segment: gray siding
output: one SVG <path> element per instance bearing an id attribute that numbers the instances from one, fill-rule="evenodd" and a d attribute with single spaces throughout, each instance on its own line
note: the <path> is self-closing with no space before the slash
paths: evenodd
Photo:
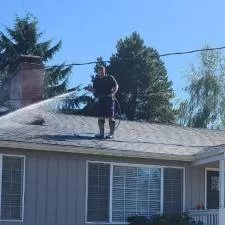
<path id="1" fill-rule="evenodd" d="M 25 196 L 24 221 L 19 224 L 30 225 L 81 225 L 85 224 L 85 220 L 86 170 L 86 161 L 89 160 L 116 162 L 120 162 L 140 164 L 185 167 L 185 210 L 195 208 L 198 203 L 204 203 L 204 180 L 205 172 L 204 168 L 192 168 L 189 163 L 156 160 L 108 157 L 86 156 L 71 154 L 52 153 L 29 151 L 19 151 L 16 153 L 26 155 L 25 182 Z M 0 224 L 9 225 L 14 224 L 17 222 L 0 222 Z M 15 152 L 3 150 L 0 152 L 9 154 L 10 152 L 15 154 Z"/>
<path id="2" fill-rule="evenodd" d="M 191 203 L 190 208 L 192 209 L 196 209 L 197 204 L 205 204 L 205 180 L 205 169 L 202 167 L 196 167 L 191 169 L 191 175 L 190 185 L 187 184 L 187 186 L 190 186 L 191 192 Z"/>
<path id="3" fill-rule="evenodd" d="M 26 183 L 24 224 L 29 225 L 65 225 L 84 224 L 84 220 L 81 215 L 84 215 L 85 203 L 84 201 L 85 197 L 85 160 L 79 159 L 79 160 L 74 157 L 69 157 L 61 155 L 52 156 L 46 155 L 41 156 L 35 155 L 37 156 L 28 155 L 26 158 Z"/>
<path id="4" fill-rule="evenodd" d="M 188 192 L 187 196 L 190 197 L 190 201 L 187 209 L 196 209 L 196 206 L 199 204 L 203 204 L 204 206 L 206 205 L 205 198 L 205 190 L 206 186 L 205 181 L 205 174 L 206 168 L 209 169 L 218 169 L 218 163 L 214 163 L 214 164 L 202 166 L 203 167 L 194 167 L 190 168 L 190 173 L 188 174 L 189 178 L 186 180 L 189 194 Z"/>

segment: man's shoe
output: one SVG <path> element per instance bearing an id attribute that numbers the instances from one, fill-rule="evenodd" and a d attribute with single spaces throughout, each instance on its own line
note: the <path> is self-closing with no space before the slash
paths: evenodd
<path id="1" fill-rule="evenodd" d="M 110 131 L 108 135 L 107 134 L 106 138 L 110 139 L 114 138 L 115 124 L 115 121 L 113 120 L 109 120 L 109 125 Z"/>
<path id="2" fill-rule="evenodd" d="M 110 139 L 114 138 L 114 134 L 110 134 L 110 133 L 105 137 L 108 139 Z"/>
<path id="3" fill-rule="evenodd" d="M 95 138 L 100 139 L 104 139 L 104 137 L 105 139 L 104 134 L 100 133 L 98 134 L 97 135 L 96 133 Z"/>

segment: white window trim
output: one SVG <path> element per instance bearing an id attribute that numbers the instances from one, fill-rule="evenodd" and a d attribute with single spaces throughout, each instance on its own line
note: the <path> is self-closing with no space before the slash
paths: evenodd
<path id="1" fill-rule="evenodd" d="M 2 179 L 2 165 L 3 167 L 2 160 L 3 156 L 16 157 L 23 158 L 24 165 L 23 166 L 23 191 L 22 196 L 23 194 L 22 199 L 22 213 L 21 211 L 22 215 L 21 220 L 16 220 L 12 219 L 8 220 L 4 220 L 0 218 L 0 222 L 23 222 L 24 220 L 24 204 L 25 188 L 25 161 L 26 157 L 23 155 L 7 154 L 0 154 L 0 214 L 1 212 L 1 197 L 2 181 L 1 183 Z"/>
<path id="2" fill-rule="evenodd" d="M 162 215 L 163 211 L 163 200 L 164 200 L 162 196 L 163 196 L 164 179 L 164 168 L 169 168 L 182 169 L 183 171 L 183 212 L 185 212 L 185 167 L 173 166 L 150 165 L 144 164 L 138 164 L 118 162 L 98 161 L 91 160 L 87 160 L 86 163 L 86 182 L 85 205 L 85 224 L 130 224 L 127 222 L 112 222 L 112 181 L 113 177 L 112 176 L 113 170 L 113 166 L 117 165 L 118 166 L 138 167 L 157 168 L 161 169 L 161 184 L 162 186 L 160 192 L 161 190 L 160 205 L 160 212 Z M 88 164 L 90 163 L 94 163 L 98 164 L 98 163 L 110 165 L 110 186 L 109 213 L 109 222 L 95 222 L 87 221 L 88 205 Z"/>
<path id="3" fill-rule="evenodd" d="M 210 171 L 215 171 L 219 172 L 219 168 L 205 168 L 205 194 L 204 199 L 205 197 L 204 202 L 204 209 L 207 209 L 207 172 Z"/>
<path id="4" fill-rule="evenodd" d="M 110 190 L 109 199 L 109 223 L 112 223 L 112 200 L 113 194 L 112 196 L 113 190 L 113 164 L 110 164 L 110 188 L 109 192 Z"/>
<path id="5" fill-rule="evenodd" d="M 0 216 L 1 214 L 1 207 L 2 203 L 1 205 L 1 199 L 2 187 L 1 182 L 2 184 L 1 180 L 2 182 L 2 165 L 3 167 L 2 161 L 3 155 L 0 155 Z"/>
<path id="6" fill-rule="evenodd" d="M 186 180 L 186 172 L 185 168 L 181 168 L 183 169 L 183 214 L 186 210 L 186 187 L 185 189 L 186 186 L 186 182 L 185 184 Z"/>
<path id="7" fill-rule="evenodd" d="M 161 167 L 161 177 L 160 192 L 160 214 L 163 214 L 163 207 L 164 193 L 164 167 Z"/>

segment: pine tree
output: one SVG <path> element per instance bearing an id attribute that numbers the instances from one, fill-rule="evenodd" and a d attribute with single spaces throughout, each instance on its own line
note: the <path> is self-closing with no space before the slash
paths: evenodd
<path id="1" fill-rule="evenodd" d="M 138 33 L 134 32 L 128 37 L 119 40 L 117 44 L 117 52 L 110 57 L 110 62 L 107 68 L 108 72 L 115 77 L 119 84 L 119 90 L 116 96 L 120 103 L 123 114 L 130 120 L 142 120 L 150 122 L 171 123 L 174 119 L 174 110 L 173 112 L 171 101 L 174 96 L 174 93 L 172 87 L 172 82 L 168 80 L 167 71 L 158 53 L 155 49 L 146 46 Z"/>
<path id="2" fill-rule="evenodd" d="M 5 26 L 5 31 L 0 31 L 0 77 L 2 85 L 1 90 L 5 89 L 10 79 L 10 76 L 14 70 L 14 66 L 15 62 L 20 55 L 33 55 L 42 57 L 42 63 L 47 63 L 60 49 L 62 45 L 62 41 L 60 41 L 54 45 L 52 44 L 52 40 L 41 41 L 44 32 L 40 32 L 38 26 L 38 21 L 32 14 L 27 14 L 26 16 L 21 18 L 16 16 L 15 22 L 13 28 Z M 65 66 L 63 63 L 59 66 L 50 68 L 45 70 L 46 84 L 46 88 L 45 97 L 51 97 L 65 92 L 67 87 L 69 75 L 72 69 L 72 66 Z M 1 97 L 7 98 L 7 95 L 3 95 L 1 92 Z"/>

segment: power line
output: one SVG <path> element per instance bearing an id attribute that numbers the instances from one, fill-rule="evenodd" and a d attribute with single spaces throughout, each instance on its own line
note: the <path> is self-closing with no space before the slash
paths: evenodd
<path id="1" fill-rule="evenodd" d="M 191 50 L 189 51 L 179 52 L 167 53 L 159 55 L 160 57 L 164 57 L 174 55 L 179 55 L 190 54 L 198 52 L 210 51 L 219 50 L 225 49 L 225 46 L 221 46 L 221 47 L 208 48 L 202 49 Z"/>
<path id="2" fill-rule="evenodd" d="M 210 51 L 219 50 L 225 49 L 225 46 L 220 46 L 222 47 L 217 47 L 200 49 L 190 50 L 191 51 L 174 52 L 166 53 L 152 56 L 153 58 L 158 57 L 164 57 L 176 55 L 181 55 L 190 54 L 198 52 Z M 61 65 L 49 66 L 45 66 L 45 69 L 52 68 L 62 67 L 73 66 L 78 66 L 94 64 L 98 63 L 98 61 L 89 61 L 91 62 L 77 63 L 73 63 Z M 162 96 L 162 95 L 166 95 L 170 92 L 156 92 L 152 93 L 140 93 L 137 95 L 142 96 L 153 96 L 159 94 Z M 27 101 L 34 100 L 32 99 L 25 99 L 17 98 L 15 99 L 5 99 L 5 101 L 10 100 L 23 100 Z M 60 97 L 55 96 L 56 99 L 76 99 L 73 97 Z M 135 58 L 124 58 L 122 59 L 118 59 L 117 61 L 135 60 Z M 105 60 L 101 62 L 103 62 L 107 63 L 108 62 L 112 62 L 109 60 Z M 32 63 L 35 64 L 37 63 Z"/>
<path id="3" fill-rule="evenodd" d="M 197 49 L 188 51 L 174 52 L 165 53 L 157 55 L 154 55 L 150 56 L 151 58 L 164 57 L 179 55 L 193 54 L 194 53 L 208 51 L 221 50 L 225 49 L 225 46 L 222 46 L 220 47 L 207 48 L 201 49 Z M 76 66 L 81 66 L 95 64 L 100 63 L 97 61 L 88 61 L 90 62 L 72 63 L 66 64 L 45 66 L 44 68 L 47 69 L 63 67 Z M 138 57 L 134 58 L 134 57 L 130 58 L 122 58 L 114 60 L 113 60 L 114 62 L 127 61 L 133 61 L 138 59 Z M 110 60 L 103 60 L 101 62 L 105 63 L 109 63 L 112 61 Z M 35 63 L 31 63 L 34 65 L 39 65 L 41 64 Z M 24 68 L 22 69 L 26 70 L 29 68 Z"/>
<path id="4" fill-rule="evenodd" d="M 225 46 L 222 46 L 220 47 L 206 48 L 202 49 L 198 49 L 187 51 L 177 52 L 173 52 L 165 53 L 157 55 L 151 56 L 153 58 L 160 57 L 164 57 L 178 55 L 183 55 L 195 53 L 200 52 L 208 51 L 221 50 L 225 49 Z M 89 62 L 77 63 L 73 63 L 61 65 L 49 66 L 45 66 L 46 69 L 53 68 L 61 67 L 74 66 L 80 66 L 87 65 L 96 64 L 99 62 L 97 61 L 91 61 Z M 116 61 L 121 61 L 134 60 L 137 58 L 125 58 L 121 59 L 117 59 Z M 104 60 L 101 62 L 107 63 L 112 62 L 109 60 Z"/>

